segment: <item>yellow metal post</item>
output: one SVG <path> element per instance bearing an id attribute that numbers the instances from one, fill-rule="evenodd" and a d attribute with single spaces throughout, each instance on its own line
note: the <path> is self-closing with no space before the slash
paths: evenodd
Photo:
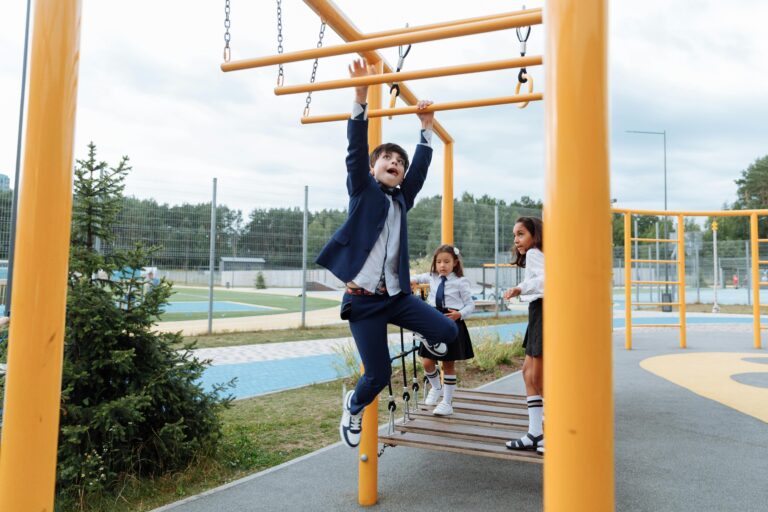
<path id="1" fill-rule="evenodd" d="M 624 262 L 625 312 L 625 350 L 632 350 L 632 297 L 631 293 L 632 289 L 632 271 L 631 250 L 632 226 L 630 213 L 624 213 Z"/>
<path id="2" fill-rule="evenodd" d="M 454 241 L 454 198 L 453 175 L 453 142 L 444 144 L 444 165 L 443 188 L 441 225 L 441 236 L 442 244 L 448 244 L 453 245 Z"/>
<path id="3" fill-rule="evenodd" d="M 545 6 L 547 24 L 545 74 L 549 79 L 545 98 L 547 143 L 544 234 L 546 286 L 544 305 L 544 371 L 547 417 L 546 433 L 547 445 L 544 468 L 544 507 L 545 511 L 600 512 L 614 511 L 612 355 L 611 260 L 610 192 L 609 187 L 606 23 L 607 13 L 605 0 L 549 0 Z M 584 246 L 584 226 L 589 228 L 590 250 L 574 251 L 575 247 Z M 574 306 L 574 297 L 589 305 L 588 309 Z"/>
<path id="4" fill-rule="evenodd" d="M 686 348 L 687 344 L 686 337 L 686 294 L 685 263 L 685 240 L 684 215 L 678 215 L 678 275 L 679 305 L 680 327 L 680 348 Z"/>
<path id="5" fill-rule="evenodd" d="M 359 449 L 359 466 L 358 501 L 361 506 L 368 506 L 375 505 L 377 501 L 378 459 L 378 411 L 379 399 L 378 394 L 372 403 L 366 407 L 363 414 L 362 431 Z M 382 121 L 380 117 L 375 119 L 369 119 L 368 136 L 369 152 L 382 143 Z M 382 98 L 382 89 L 381 84 L 369 87 L 367 100 L 369 108 L 381 108 Z M 382 62 L 370 63 L 375 65 L 378 73 L 382 73 Z"/>
<path id="6" fill-rule="evenodd" d="M 750 220 L 751 258 L 751 278 L 753 305 L 753 324 L 754 332 L 753 336 L 754 344 L 754 348 L 761 349 L 761 328 L 760 305 L 760 276 L 759 267 L 760 263 L 759 252 L 758 217 L 758 213 L 750 213 Z"/>
<path id="7" fill-rule="evenodd" d="M 13 319 L 11 323 L 0 460 L 0 511 L 53 511 L 58 437 L 71 213 L 73 144 L 77 89 L 81 4 L 79 0 L 37 0 L 35 8 L 30 77 L 30 87 L 23 180 L 20 196 L 13 295 Z"/>

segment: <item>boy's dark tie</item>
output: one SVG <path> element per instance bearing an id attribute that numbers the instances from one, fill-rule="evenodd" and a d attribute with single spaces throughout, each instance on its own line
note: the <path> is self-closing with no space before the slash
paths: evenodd
<path id="1" fill-rule="evenodd" d="M 445 285 L 447 277 L 445 276 L 440 276 L 441 281 L 437 289 L 435 297 L 436 306 L 439 310 L 443 310 L 444 308 Z"/>

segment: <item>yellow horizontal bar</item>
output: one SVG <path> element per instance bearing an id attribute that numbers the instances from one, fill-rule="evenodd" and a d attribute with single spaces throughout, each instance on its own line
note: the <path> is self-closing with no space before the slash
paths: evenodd
<path id="1" fill-rule="evenodd" d="M 669 284 L 676 285 L 680 284 L 680 281 L 648 281 L 638 280 L 634 280 L 630 282 L 632 283 L 630 284 Z"/>
<path id="2" fill-rule="evenodd" d="M 632 259 L 629 261 L 633 262 L 644 263 L 657 263 L 672 264 L 676 264 L 680 262 L 677 260 L 666 260 L 644 259 Z"/>
<path id="3" fill-rule="evenodd" d="M 526 57 L 501 60 L 482 63 L 450 66 L 425 70 L 417 70 L 405 72 L 399 72 L 335 80 L 306 84 L 278 87 L 273 90 L 276 95 L 282 95 L 336 89 L 350 87 L 355 87 L 422 79 L 462 74 L 483 72 L 540 65 L 544 62 L 542 56 L 528 56 Z"/>
<path id="4" fill-rule="evenodd" d="M 761 282 L 760 281 L 759 286 L 768 286 L 768 282 Z"/>
<path id="5" fill-rule="evenodd" d="M 496 266 L 501 267 L 517 267 L 517 265 L 508 263 L 501 263 L 497 265 L 493 263 L 485 263 L 481 266 L 485 267 L 489 267 L 492 268 Z"/>
<path id="6" fill-rule="evenodd" d="M 323 47 L 256 58 L 221 63 L 221 68 L 224 72 L 281 64 L 325 57 L 355 53 L 410 44 L 464 36 L 538 24 L 542 24 L 542 13 L 534 13 L 491 20 L 482 21 L 455 26 L 419 31 L 411 33 L 387 36 Z"/>
<path id="7" fill-rule="evenodd" d="M 758 264 L 763 265 L 764 265 L 768 264 L 768 261 L 764 260 L 758 260 Z"/>
<path id="8" fill-rule="evenodd" d="M 673 327 L 678 328 L 682 325 L 678 324 L 637 324 L 633 322 L 633 323 L 632 327 L 639 328 L 649 327 L 658 328 Z"/>
<path id="9" fill-rule="evenodd" d="M 659 305 L 663 305 L 680 306 L 681 302 L 633 302 L 632 305 L 642 306 Z"/>
<path id="10" fill-rule="evenodd" d="M 628 213 L 633 215 L 650 216 L 659 216 L 668 217 L 681 215 L 688 216 L 722 217 L 733 216 L 748 216 L 754 213 L 760 216 L 768 216 L 768 209 L 738 210 L 708 211 L 677 211 L 655 210 L 636 210 L 620 208 L 615 208 L 610 211 L 615 214 L 619 214 Z"/>
<path id="11" fill-rule="evenodd" d="M 476 22 L 534 13 L 538 13 L 542 12 L 542 8 L 534 8 L 517 11 L 483 16 L 451 21 L 411 27 L 407 27 L 383 31 L 368 33 L 364 34 L 360 39 L 367 39 L 408 33 L 420 31 L 472 23 Z"/>
<path id="12" fill-rule="evenodd" d="M 422 110 L 418 110 L 417 106 L 400 107 L 392 109 L 376 109 L 368 111 L 368 118 L 412 114 L 418 112 L 435 112 L 439 111 L 481 107 L 533 101 L 539 101 L 543 99 L 543 93 L 535 93 L 484 99 L 486 100 L 469 100 L 439 103 L 433 104 Z M 345 121 L 350 118 L 350 113 L 317 116 L 301 117 L 301 124 L 307 124 L 340 121 Z"/>
<path id="13" fill-rule="evenodd" d="M 646 238 L 631 238 L 631 241 L 646 242 L 655 242 L 674 243 L 678 243 L 678 240 L 674 239 L 668 239 Z"/>
<path id="14" fill-rule="evenodd" d="M 758 242 L 761 243 L 768 243 L 768 239 L 758 239 Z"/>

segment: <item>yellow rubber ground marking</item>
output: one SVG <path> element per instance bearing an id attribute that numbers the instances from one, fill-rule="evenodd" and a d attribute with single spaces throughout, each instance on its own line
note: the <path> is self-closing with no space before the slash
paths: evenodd
<path id="1" fill-rule="evenodd" d="M 715 401 L 768 423 L 768 388 L 749 385 L 735 381 L 731 376 L 747 373 L 757 373 L 768 374 L 768 355 L 761 355 L 753 353 L 719 353 L 698 353 L 672 354 L 653 357 L 644 360 L 639 364 L 644 369 L 704 397 Z M 749 362 L 745 359 L 765 359 L 766 363 Z"/>

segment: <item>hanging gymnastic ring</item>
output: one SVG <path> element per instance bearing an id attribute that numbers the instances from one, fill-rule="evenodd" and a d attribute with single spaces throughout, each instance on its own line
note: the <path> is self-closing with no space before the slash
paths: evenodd
<path id="1" fill-rule="evenodd" d="M 527 80 L 523 81 L 518 81 L 515 88 L 515 96 L 520 94 L 521 85 L 524 83 L 528 83 L 528 95 L 533 93 L 534 84 L 533 77 L 526 74 L 522 76 Z M 524 108 L 528 105 L 528 101 L 518 104 L 518 108 Z"/>

